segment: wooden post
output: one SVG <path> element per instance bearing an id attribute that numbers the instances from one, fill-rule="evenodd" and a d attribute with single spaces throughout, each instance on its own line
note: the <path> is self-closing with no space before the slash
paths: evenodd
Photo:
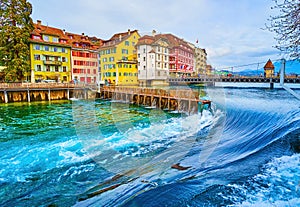
<path id="1" fill-rule="evenodd" d="M 30 92 L 28 88 L 27 93 L 28 102 L 31 102 L 30 97 Z"/>
<path id="2" fill-rule="evenodd" d="M 6 90 L 4 90 L 4 97 L 5 103 L 8 103 L 8 95 Z"/>
<path id="3" fill-rule="evenodd" d="M 67 89 L 67 99 L 70 100 L 70 91 L 71 90 Z"/>
<path id="4" fill-rule="evenodd" d="M 51 91 L 52 90 L 48 89 L 48 101 L 51 101 Z"/>

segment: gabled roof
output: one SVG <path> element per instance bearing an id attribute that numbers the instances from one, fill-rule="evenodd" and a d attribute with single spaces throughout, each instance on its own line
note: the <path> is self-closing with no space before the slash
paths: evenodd
<path id="1" fill-rule="evenodd" d="M 34 23 L 34 29 L 31 33 L 31 35 L 40 36 L 41 38 L 42 39 L 35 39 L 33 38 L 29 41 L 34 42 L 36 42 L 49 44 L 56 45 L 61 45 L 70 46 L 74 48 L 80 48 L 96 50 L 101 46 L 102 42 L 102 40 L 96 37 L 89 37 L 83 33 L 81 35 L 79 34 L 70 33 L 66 32 L 63 30 L 56 28 L 43 25 L 42 24 L 40 20 L 38 20 L 37 23 Z M 58 38 L 65 41 L 65 43 L 58 41 L 60 42 L 52 42 L 44 41 L 41 36 L 46 35 L 54 36 Z M 74 43 L 78 43 L 78 45 L 76 44 Z"/>
<path id="2" fill-rule="evenodd" d="M 34 23 L 34 30 L 30 33 L 33 35 L 42 37 L 42 35 L 49 35 L 57 37 L 60 39 L 66 40 L 66 43 L 52 43 L 48 42 L 47 43 L 53 44 L 66 45 L 70 46 L 70 42 L 68 42 L 68 37 L 66 36 L 64 31 L 60 29 L 48 26 L 42 25 L 40 20 L 38 23 Z M 41 43 L 46 42 L 42 39 L 31 39 L 32 42 L 39 42 Z"/>
<path id="3" fill-rule="evenodd" d="M 138 45 L 148 44 L 149 45 L 153 44 L 157 41 L 161 39 L 168 42 L 170 48 L 176 47 L 180 47 L 184 50 L 189 50 L 193 51 L 193 49 L 187 42 L 180 38 L 179 38 L 172 34 L 156 34 L 153 36 L 146 35 L 140 38 L 137 44 Z"/>
<path id="4" fill-rule="evenodd" d="M 274 69 L 275 68 L 271 60 L 269 59 L 266 64 L 265 63 L 264 69 Z"/>
<path id="5" fill-rule="evenodd" d="M 98 45 L 94 42 L 91 41 L 90 37 L 89 37 L 83 33 L 81 35 L 67 32 L 65 34 L 68 38 L 70 43 L 71 43 L 73 48 L 80 48 L 91 49 L 95 49 L 93 50 L 99 49 L 100 46 L 100 41 L 99 44 Z M 98 40 L 101 41 L 100 39 Z"/>
<path id="6" fill-rule="evenodd" d="M 110 47 L 117 45 L 122 42 L 129 38 L 133 33 L 138 33 L 138 30 L 132 30 L 134 31 L 128 30 L 127 32 L 117 33 L 112 36 L 109 40 L 103 40 L 103 46 L 102 44 L 101 48 Z"/>

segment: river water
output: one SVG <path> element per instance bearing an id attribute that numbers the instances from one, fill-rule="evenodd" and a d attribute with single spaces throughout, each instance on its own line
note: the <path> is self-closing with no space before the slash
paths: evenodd
<path id="1" fill-rule="evenodd" d="M 81 100 L 50 102 L 2 104 L 0 110 L 0 206 L 156 206 L 300 206 L 300 125 L 300 102 L 284 90 L 275 90 L 252 88 L 216 88 L 205 91 L 213 103 L 212 111 L 205 111 L 201 114 L 187 115 L 180 113 L 172 113 L 160 110 L 101 100 L 86 101 Z M 176 163 L 182 170 L 172 168 Z"/>

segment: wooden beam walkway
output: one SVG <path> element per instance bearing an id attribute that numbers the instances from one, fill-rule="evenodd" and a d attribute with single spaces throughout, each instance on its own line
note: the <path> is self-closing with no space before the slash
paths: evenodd
<path id="1" fill-rule="evenodd" d="M 171 111 L 184 112 L 190 114 L 198 113 L 199 104 L 202 105 L 208 105 L 210 108 L 211 101 L 207 100 L 203 100 L 199 99 L 199 93 L 194 91 L 190 89 L 184 90 L 169 90 L 159 89 L 145 88 L 123 87 L 111 87 L 105 86 L 100 89 L 99 98 L 113 100 L 128 103 L 135 104 L 139 106 L 145 106 Z"/>

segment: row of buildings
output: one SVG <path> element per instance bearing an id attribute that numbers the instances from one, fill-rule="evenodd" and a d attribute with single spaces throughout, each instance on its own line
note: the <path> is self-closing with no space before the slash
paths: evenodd
<path id="1" fill-rule="evenodd" d="M 205 73 L 207 67 L 206 60 L 207 56 L 206 51 L 172 34 L 158 34 L 154 31 L 149 35 L 140 36 L 137 30 L 114 34 L 109 40 L 103 40 L 96 37 L 90 37 L 84 34 L 73 34 L 60 29 L 43 25 L 39 20 L 34 25 L 35 30 L 31 32 L 30 45 L 31 71 L 27 76 L 28 80 L 32 82 L 38 82 L 46 79 L 50 79 L 59 82 L 71 82 L 97 83 L 100 81 L 104 81 L 113 85 L 159 85 L 166 84 L 167 77 L 179 77 Z"/>

